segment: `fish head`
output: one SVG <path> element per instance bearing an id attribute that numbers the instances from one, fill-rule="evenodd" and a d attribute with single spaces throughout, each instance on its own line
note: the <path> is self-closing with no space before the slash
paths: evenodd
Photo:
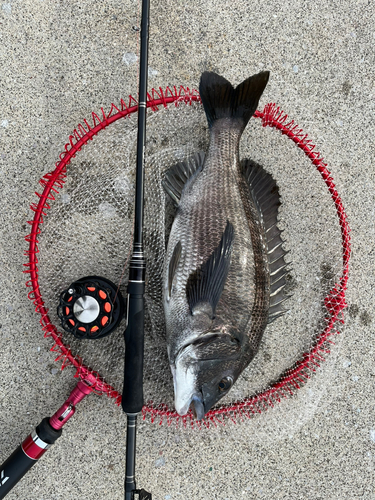
<path id="1" fill-rule="evenodd" d="M 208 332 L 183 347 L 176 357 L 174 362 L 171 366 L 174 381 L 175 401 L 175 407 L 178 414 L 183 415 L 187 414 L 191 406 L 197 420 L 203 419 L 206 413 L 223 397 L 227 394 L 244 368 L 244 353 L 239 338 L 232 334 L 220 331 L 222 332 Z"/>

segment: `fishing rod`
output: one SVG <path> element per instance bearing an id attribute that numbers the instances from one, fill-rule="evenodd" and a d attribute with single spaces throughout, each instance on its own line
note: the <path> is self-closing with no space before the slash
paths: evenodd
<path id="1" fill-rule="evenodd" d="M 137 417 L 143 406 L 143 370 L 144 348 L 144 300 L 146 264 L 144 256 L 143 241 L 144 178 L 144 160 L 146 133 L 147 89 L 148 79 L 148 57 L 149 23 L 150 0 L 142 0 L 139 95 L 138 104 L 138 126 L 137 149 L 135 207 L 134 236 L 133 251 L 129 266 L 129 278 L 127 292 L 127 326 L 124 333 L 125 341 L 125 357 L 124 380 L 122 400 L 122 407 L 127 416 L 126 458 L 125 477 L 125 500 L 133 500 L 136 493 L 140 500 L 151 500 L 151 494 L 143 490 L 136 490 L 135 472 L 136 440 Z"/>
<path id="2" fill-rule="evenodd" d="M 145 262 L 143 248 L 144 157 L 146 132 L 149 18 L 150 0 L 142 0 L 142 7 L 138 125 L 134 235 L 133 251 L 129 268 L 129 277 L 127 293 L 127 326 L 124 333 L 125 341 L 125 363 L 122 407 L 127 416 L 126 461 L 125 482 L 125 500 L 141 500 L 151 500 L 151 494 L 143 489 L 136 489 L 135 474 L 136 434 L 137 415 L 141 412 L 143 405 L 144 309 L 145 271 Z M 91 276 L 77 281 L 61 294 L 58 312 L 63 328 L 79 338 L 99 338 L 112 332 L 120 322 L 123 315 L 124 307 L 123 300 L 119 292 L 108 279 Z M 0 467 L 0 500 L 4 498 L 26 473 L 62 434 L 62 428 L 75 413 L 76 405 L 92 392 L 96 383 L 96 377 L 88 372 L 78 383 L 65 402 L 51 418 L 46 417 Z M 107 324 L 102 320 L 110 318 L 99 313 L 103 308 L 110 311 L 111 320 Z M 30 253 L 35 250 L 36 240 L 30 239 Z M 37 268 L 32 268 L 32 273 L 36 274 Z M 83 329 L 85 333 L 79 332 Z"/>

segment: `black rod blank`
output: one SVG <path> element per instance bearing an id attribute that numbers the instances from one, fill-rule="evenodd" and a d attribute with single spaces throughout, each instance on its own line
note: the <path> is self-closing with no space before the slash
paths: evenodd
<path id="1" fill-rule="evenodd" d="M 145 270 L 146 266 L 143 248 L 143 215 L 144 193 L 144 157 L 146 133 L 146 113 L 148 70 L 148 36 L 150 0 L 142 0 L 141 40 L 140 75 L 138 113 L 138 131 L 135 206 L 134 241 L 132 256 L 129 267 L 128 298 L 128 323 L 125 333 L 125 364 L 122 406 L 124 412 L 133 414 L 141 411 L 143 404 L 143 367 L 144 323 L 144 302 Z"/>
<path id="2" fill-rule="evenodd" d="M 135 471 L 137 414 L 142 410 L 143 402 L 143 368 L 144 346 L 144 299 L 146 263 L 144 258 L 143 241 L 144 176 L 144 161 L 146 134 L 147 91 L 148 79 L 148 57 L 149 23 L 150 0 L 142 0 L 141 38 L 140 55 L 140 74 L 138 108 L 138 126 L 137 149 L 135 207 L 134 238 L 133 251 L 129 267 L 127 328 L 124 333 L 125 341 L 125 357 L 124 382 L 122 400 L 122 407 L 127 416 L 126 464 L 125 481 L 125 500 L 133 500 L 136 492 L 140 497 L 151 499 L 151 495 L 143 490 L 136 490 Z"/>
<path id="3" fill-rule="evenodd" d="M 133 415 L 127 414 L 127 426 L 126 449 L 126 461 L 125 484 L 125 500 L 133 500 L 135 489 L 136 491 L 135 474 L 135 467 L 136 445 L 136 432 L 137 414 Z"/>
<path id="4" fill-rule="evenodd" d="M 143 202 L 144 180 L 144 158 L 146 134 L 146 107 L 147 97 L 148 75 L 148 59 L 149 25 L 149 20 L 150 0 L 142 0 L 141 40 L 140 53 L 140 77 L 139 88 L 138 111 L 138 126 L 137 149 L 136 193 L 135 198 L 135 222 L 134 245 L 137 243 L 143 244 Z"/>

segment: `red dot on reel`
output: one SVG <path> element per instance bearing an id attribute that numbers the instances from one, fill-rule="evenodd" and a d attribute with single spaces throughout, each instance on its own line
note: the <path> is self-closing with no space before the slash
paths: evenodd
<path id="1" fill-rule="evenodd" d="M 95 287 L 91 287 L 87 286 L 87 289 L 92 292 L 96 291 L 95 290 Z"/>
<path id="2" fill-rule="evenodd" d="M 99 297 L 104 300 L 107 298 L 107 295 L 103 290 L 99 290 Z"/>
<path id="3" fill-rule="evenodd" d="M 75 324 L 75 323 L 73 319 L 69 319 L 69 321 L 73 327 Z"/>
<path id="4" fill-rule="evenodd" d="M 108 322 L 108 318 L 107 316 L 103 316 L 101 320 L 101 325 L 104 326 L 106 326 L 104 325 Z"/>
<path id="5" fill-rule="evenodd" d="M 104 308 L 107 313 L 110 313 L 111 309 L 111 304 L 108 302 L 107 301 L 104 305 Z"/>
<path id="6" fill-rule="evenodd" d="M 84 332 L 86 332 L 86 328 L 81 326 L 82 327 L 78 327 L 78 330 Z"/>
<path id="7" fill-rule="evenodd" d="M 97 326 L 93 326 L 90 331 L 93 332 L 95 332 L 99 330 L 99 327 Z"/>
<path id="8" fill-rule="evenodd" d="M 65 307 L 65 314 L 67 317 L 70 313 L 70 309 L 67 307 Z"/>

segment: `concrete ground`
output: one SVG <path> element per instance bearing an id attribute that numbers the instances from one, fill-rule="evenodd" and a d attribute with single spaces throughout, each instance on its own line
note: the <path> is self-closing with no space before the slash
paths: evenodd
<path id="1" fill-rule="evenodd" d="M 317 143 L 329 166 L 346 210 L 351 229 L 352 251 L 345 317 L 346 322 L 336 348 L 320 373 L 290 400 L 246 422 L 194 433 L 146 422 L 140 423 L 138 436 L 137 477 L 139 486 L 152 491 L 154 500 L 269 499 L 375 499 L 374 340 L 374 291 L 375 185 L 373 123 L 375 103 L 374 68 L 375 19 L 374 6 L 370 1 L 262 2 L 211 0 L 188 3 L 169 0 L 151 3 L 149 88 L 178 84 L 196 88 L 202 71 L 212 68 L 236 84 L 255 72 L 268 68 L 272 75 L 262 104 L 273 100 L 298 121 Z M 43 339 L 38 320 L 26 295 L 23 271 L 24 236 L 28 233 L 29 207 L 40 176 L 52 168 L 69 134 L 83 118 L 137 91 L 137 33 L 131 28 L 139 24 L 140 1 L 101 1 L 10 0 L 1 4 L 0 172 L 1 202 L 0 387 L 0 463 L 5 459 L 42 418 L 55 412 L 74 386 L 73 371 L 56 372 L 48 339 Z M 82 402 L 60 439 L 6 498 L 14 500 L 123 499 L 125 431 L 126 418 L 106 397 L 91 396 Z M 313 404 L 308 401 L 309 393 L 316 395 Z"/>

